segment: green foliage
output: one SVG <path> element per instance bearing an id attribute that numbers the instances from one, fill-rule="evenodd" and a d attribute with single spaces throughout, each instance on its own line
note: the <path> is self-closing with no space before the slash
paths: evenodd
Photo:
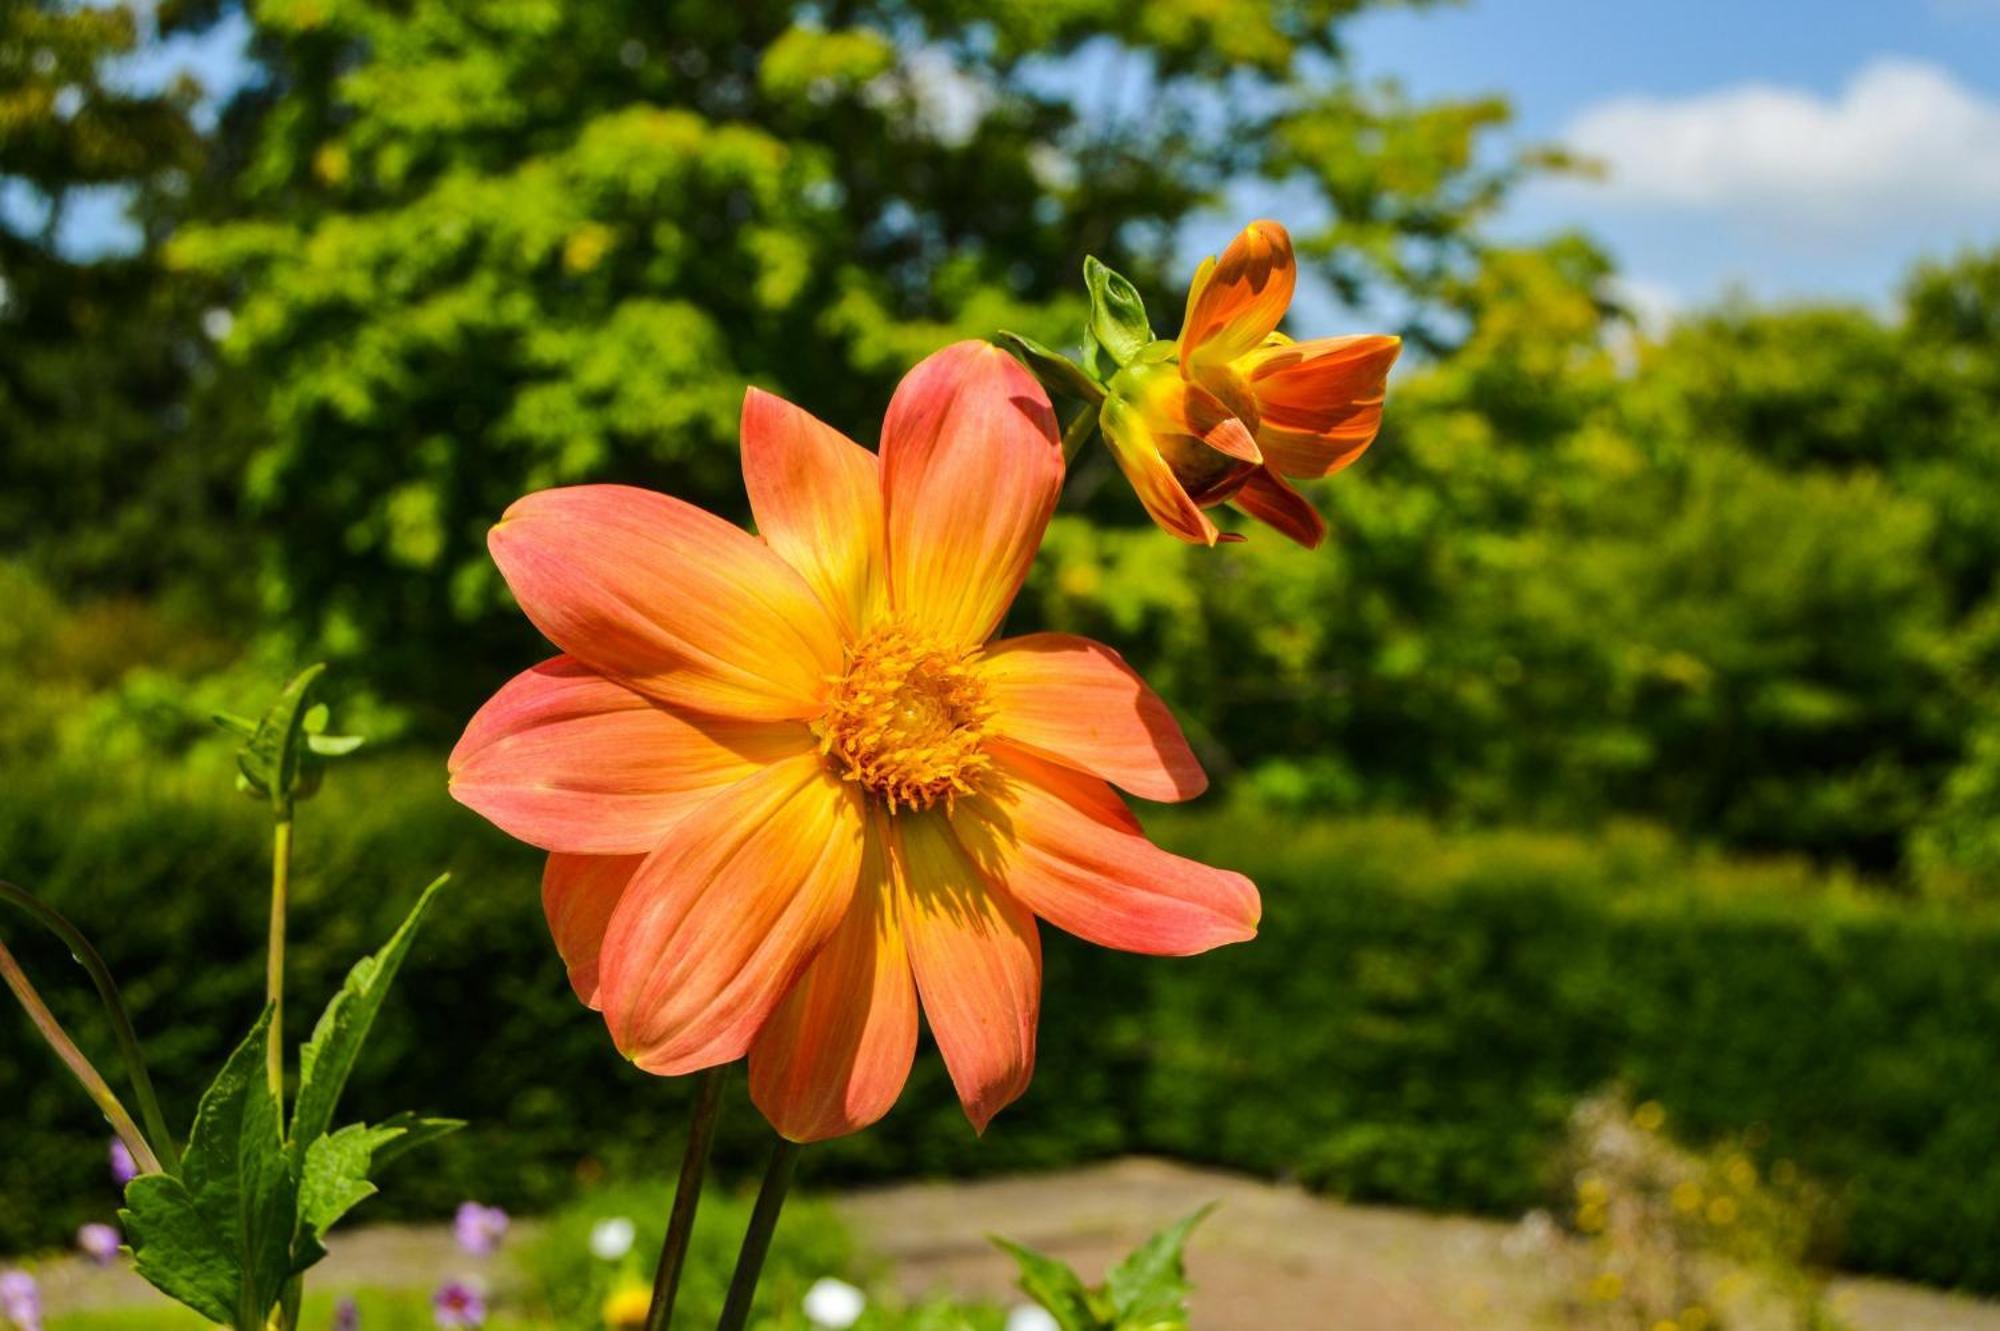
<path id="1" fill-rule="evenodd" d="M 271 1030 L 268 1008 L 202 1097 L 179 1175 L 145 1174 L 128 1185 L 125 1209 L 119 1213 L 142 1275 L 161 1290 L 214 1322 L 246 1331 L 261 1331 L 292 1272 L 291 1238 L 297 1223 L 300 1180 L 287 1163 L 281 1107 L 265 1076 Z"/>
<path id="2" fill-rule="evenodd" d="M 277 622 L 401 694 L 461 715 L 488 683 L 464 661 L 516 661 L 532 648 L 483 552 L 484 531 L 522 491 L 584 480 L 650 483 L 725 512 L 742 512 L 733 433 L 747 382 L 780 392 L 866 440 L 899 373 L 944 341 L 1011 328 L 1053 344 L 1083 322 L 1072 275 L 1092 251 L 1171 304 L 1182 286 L 1173 230 L 1236 180 L 1265 173 L 1315 186 L 1337 162 L 1420 144 L 1427 164 L 1407 180 L 1386 161 L 1340 191 L 1400 238 L 1395 251 L 1339 259 L 1355 287 L 1398 287 L 1420 267 L 1461 267 L 1474 247 L 1460 207 L 1495 194 L 1517 169 L 1475 167 L 1475 142 L 1505 115 L 1495 102 L 1472 114 L 1405 102 L 1349 76 L 1343 28 L 1368 0 L 1295 0 L 1222 12 L 1204 0 L 969 7 L 948 0 L 825 7 L 801 3 L 415 5 L 384 0 L 270 0 L 253 8 L 269 84 L 243 95 L 218 134 L 227 179 L 171 240 L 177 272 L 230 290 L 236 318 L 211 395 L 258 404 L 232 449 L 248 450 L 244 498 L 272 535 L 262 583 Z M 1144 111 L 1099 113 L 1049 66 L 1106 62 Z"/>
<path id="3" fill-rule="evenodd" d="M 444 881 L 427 889 L 403 925 L 381 951 L 359 962 L 320 1019 L 300 1061 L 300 1086 L 288 1132 L 283 1107 L 266 1074 L 273 1033 L 269 1006 L 202 1097 L 180 1172 L 143 1175 L 127 1186 L 125 1209 L 120 1212 L 141 1275 L 167 1294 L 214 1322 L 246 1331 L 263 1331 L 289 1281 L 324 1258 L 323 1235 L 348 1211 L 377 1192 L 369 1175 L 407 1150 L 455 1131 L 461 1122 L 400 1114 L 375 1127 L 358 1124 L 332 1132 L 332 1117 L 355 1060 L 420 924 Z M 301 675 L 276 709 L 293 715 L 317 670 Z"/>
<path id="4" fill-rule="evenodd" d="M 1087 1288 L 1071 1267 L 998 1236 L 993 1241 L 1020 1265 L 1020 1288 L 1053 1316 L 1062 1331 L 1185 1331 L 1188 1325 L 1186 1299 L 1191 1289 L 1184 1272 L 1183 1253 L 1192 1231 L 1209 1213 L 1213 1206 L 1197 1211 L 1157 1234 L 1111 1269 L 1103 1286 Z"/>
<path id="5" fill-rule="evenodd" d="M 2000 1223 L 1991 1142 L 2000 1131 L 1994 1049 L 2000 1046 L 2000 923 L 1987 908 L 1894 900 L 1791 861 L 1737 862 L 1616 823 L 1588 836 L 1467 830 L 1404 818 L 1296 819 L 1248 803 L 1153 820 L 1172 848 L 1251 873 L 1267 897 L 1257 944 L 1171 964 L 1104 953 L 1047 931 L 1045 1003 L 1035 1088 L 980 1140 L 967 1128 L 938 1058 L 926 1051 L 898 1107 L 879 1129 L 815 1150 L 815 1181 L 1047 1167 L 1129 1151 L 1159 1152 L 1277 1175 L 1353 1196 L 1512 1215 L 1545 1201 L 1543 1168 L 1576 1101 L 1615 1080 L 1665 1104 L 1692 1141 L 1764 1127 L 1768 1149 L 1825 1182 L 1846 1213 L 1839 1256 L 1852 1266 L 2000 1289 L 1984 1234 Z M 540 858 L 449 802 L 435 752 L 387 747 L 355 759 L 302 824 L 294 883 L 293 992 L 334 992 L 354 954 L 393 931 L 404 903 L 390 884 L 441 865 L 479 885 L 430 917 L 348 1090 L 355 1116 L 373 1124 L 410 1103 L 471 1121 L 372 1205 L 375 1214 L 444 1213 L 468 1195 L 529 1211 L 571 1196 L 581 1171 L 652 1171 L 685 1121 L 684 1091 L 631 1069 L 575 1000 L 547 938 L 536 890 Z M 255 690 L 241 677 L 199 687 L 172 723 L 159 682 L 143 671 L 109 692 L 89 692 L 53 667 L 7 683 L 24 708 L 1 717 L 0 859 L 93 933 L 124 986 L 168 1103 L 186 1102 L 228 1050 L 215 1042 L 260 1007 L 266 830 L 255 810 L 228 790 L 232 747 L 201 720 L 216 698 Z M 63 1242 L 83 1220 L 104 1218 L 103 1140 L 78 1118 L 73 1091 L 40 1074 L 19 1023 L 0 1023 L 0 1094 L 17 1147 L 0 1155 L 0 1246 Z M 716 1156 L 722 1177 L 749 1177 L 768 1142 L 739 1086 L 732 1088 Z M 69 985 L 48 997 L 87 1045 L 96 1032 L 88 993 Z M 22 964 L 55 973 L 62 958 L 30 936 Z M 68 641 L 57 614 L 36 641 Z M 72 641 L 55 660 L 95 659 Z"/>
<path id="6" fill-rule="evenodd" d="M 183 34 L 213 16 L 214 4 L 167 3 L 148 9 L 21 0 L 0 10 L 0 174 L 15 192 L 11 221 L 0 225 L 0 556 L 28 556 L 73 586 L 158 588 L 164 580 L 209 576 L 209 595 L 234 593 L 228 558 L 241 550 L 240 534 L 217 529 L 215 519 L 231 512 L 226 487 L 242 457 L 215 428 L 237 410 L 230 402 L 191 405 L 205 351 L 198 318 L 210 295 L 204 285 L 171 282 L 161 271 L 156 247 L 170 213 L 185 208 L 205 149 L 190 118 L 195 89 L 184 84 L 156 93 L 136 91 L 115 65 L 155 40 Z M 85 256 L 66 244 L 65 220 L 80 190 L 124 192 L 137 231 L 135 252 Z"/>

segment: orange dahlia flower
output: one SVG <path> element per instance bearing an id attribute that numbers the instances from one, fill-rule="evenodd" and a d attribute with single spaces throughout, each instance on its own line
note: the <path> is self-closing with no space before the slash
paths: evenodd
<path id="1" fill-rule="evenodd" d="M 1056 502 L 1064 467 L 1048 398 L 1011 358 L 984 343 L 961 343 L 929 357 L 896 390 L 875 455 L 785 401 L 752 389 L 741 421 L 744 476 L 761 539 L 670 496 L 607 484 L 536 492 L 513 505 L 489 537 L 493 556 L 530 620 L 565 653 L 514 678 L 476 714 L 450 759 L 454 795 L 510 833 L 551 852 L 542 888 L 548 920 L 579 998 L 602 1013 L 617 1047 L 645 1071 L 675 1075 L 749 1056 L 752 1097 L 783 1135 L 802 1142 L 858 1131 L 891 1108 L 912 1067 L 920 1002 L 968 1116 L 979 1129 L 1026 1088 L 1034 1060 L 1041 968 L 1036 916 L 1097 944 L 1153 954 L 1188 954 L 1253 936 L 1261 907 L 1249 880 L 1163 852 L 1147 840 L 1113 786 L 1153 800 L 1189 799 L 1206 780 L 1165 705 L 1111 649 L 1081 638 L 1047 632 L 990 641 L 1022 582 Z"/>
<path id="2" fill-rule="evenodd" d="M 1206 260 L 1192 281 L 1179 342 L 1155 344 L 1112 378 L 1101 416 L 1104 437 L 1149 512 L 1163 529 L 1191 543 L 1211 545 L 1227 539 L 1203 510 L 1226 501 L 1310 548 L 1324 539 L 1325 520 L 1285 479 L 1330 476 L 1362 455 L 1380 428 L 1388 373 L 1400 350 L 1399 337 L 1364 334 L 1296 342 L 1276 332 L 1295 294 L 1296 268 L 1290 237 L 1280 223 L 1260 219 L 1246 226 L 1219 257 Z"/>

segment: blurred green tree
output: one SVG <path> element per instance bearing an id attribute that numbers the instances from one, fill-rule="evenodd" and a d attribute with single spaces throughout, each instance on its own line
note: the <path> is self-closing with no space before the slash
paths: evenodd
<path id="1" fill-rule="evenodd" d="M 556 0 L 259 0 L 256 52 L 268 76 L 224 118 L 222 157 L 237 165 L 228 202 L 173 242 L 176 263 L 232 284 L 236 319 L 225 352 L 263 401 L 247 494 L 279 534 L 268 589 L 292 626 L 455 714 L 531 651 L 516 617 L 493 613 L 503 593 L 482 550 L 484 530 L 526 488 L 588 480 L 645 481 L 728 511 L 741 506 L 732 447 L 744 383 L 768 385 L 867 440 L 898 372 L 944 340 L 1010 327 L 1066 343 L 1078 327 L 1077 270 L 1086 251 L 1120 263 L 1170 307 L 1179 301 L 1178 225 L 1238 181 L 1260 175 L 1297 184 L 1322 217 L 1302 238 L 1343 293 L 1410 295 L 1413 328 L 1429 329 L 1429 302 L 1476 248 L 1476 226 L 1532 156 L 1490 165 L 1479 136 L 1505 116 L 1498 101 L 1420 106 L 1346 74 L 1341 22 L 1376 0 L 965 3 L 560 3 Z"/>
<path id="2" fill-rule="evenodd" d="M 234 476 L 189 411 L 187 386 L 202 357 L 197 291 L 164 281 L 156 250 L 170 219 L 195 185 L 203 148 L 190 114 L 197 91 L 185 81 L 159 92 L 139 91 L 120 62 L 151 42 L 213 21 L 213 5 L 167 3 L 150 8 L 44 2 L 0 6 L 0 177 L 8 194 L 0 218 L 0 552 L 28 555 L 63 586 L 143 588 L 223 565 L 227 539 L 212 518 L 227 512 Z M 79 200 L 126 205 L 133 234 L 76 244 L 67 225 Z"/>

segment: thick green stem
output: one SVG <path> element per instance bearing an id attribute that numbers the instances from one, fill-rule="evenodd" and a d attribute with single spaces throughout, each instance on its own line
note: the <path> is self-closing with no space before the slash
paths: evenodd
<path id="1" fill-rule="evenodd" d="M 1098 424 L 1100 413 L 1100 405 L 1089 404 L 1082 407 L 1063 432 L 1062 445 L 1065 462 L 1072 462 L 1095 430 Z"/>
<path id="2" fill-rule="evenodd" d="M 19 1000 L 32 1023 L 104 1115 L 132 1155 L 135 1164 L 142 1173 L 162 1173 L 161 1163 L 130 1115 L 95 1068 L 74 1043 L 41 998 L 4 944 L 0 944 L 0 977 Z"/>
<path id="3" fill-rule="evenodd" d="M 0 899 L 14 903 L 59 937 L 89 974 L 112 1025 L 147 1132 L 168 1172 L 178 1173 L 179 1161 L 174 1136 L 166 1123 L 131 1017 L 107 965 L 87 937 L 59 912 L 16 884 L 0 879 Z"/>
<path id="4" fill-rule="evenodd" d="M 669 1326 L 701 1196 L 703 1181 L 719 1115 L 727 1064 L 696 1073 L 695 1101 L 668 1224 L 659 1259 L 645 1331 L 664 1331 Z"/>
<path id="5" fill-rule="evenodd" d="M 272 1009 L 268 1070 L 271 1092 L 282 1109 L 284 1096 L 283 1004 L 289 876 L 293 822 L 288 814 L 279 818 L 274 827 L 271 906 L 267 963 L 267 1000 Z"/>
<path id="6" fill-rule="evenodd" d="M 796 1143 L 781 1138 L 772 1154 L 739 1255 L 717 1331 L 742 1331 L 748 1322 L 758 1282 L 795 1169 L 800 1148 Z"/>

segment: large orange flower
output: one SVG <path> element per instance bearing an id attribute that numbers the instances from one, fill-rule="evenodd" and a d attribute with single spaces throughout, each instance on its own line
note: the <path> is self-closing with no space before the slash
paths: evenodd
<path id="1" fill-rule="evenodd" d="M 1249 224 L 1218 257 L 1206 260 L 1192 281 L 1179 342 L 1158 344 L 1114 377 L 1101 419 L 1106 440 L 1151 515 L 1164 529 L 1188 542 L 1212 545 L 1225 538 L 1203 510 L 1227 501 L 1310 548 L 1325 537 L 1324 520 L 1285 479 L 1333 475 L 1360 457 L 1380 429 L 1387 376 L 1401 346 L 1394 336 L 1360 335 L 1296 342 L 1276 332 L 1295 294 L 1296 268 L 1290 237 L 1280 223 L 1263 219 Z"/>
<path id="2" fill-rule="evenodd" d="M 749 1055 L 753 1098 L 782 1134 L 803 1142 L 857 1131 L 889 1110 L 912 1067 L 920 1002 L 968 1115 L 979 1129 L 1026 1088 L 1034 1058 L 1041 966 L 1035 916 L 1103 946 L 1182 955 L 1253 936 L 1261 907 L 1251 882 L 1153 847 L 1112 786 L 1155 801 L 1189 799 L 1206 780 L 1164 704 L 1113 651 L 1085 639 L 1047 632 L 990 641 L 1026 574 L 1058 495 L 1064 465 L 1047 397 L 1015 361 L 986 344 L 960 343 L 925 360 L 898 387 L 884 425 L 881 459 L 794 406 L 752 389 L 742 413 L 743 470 L 760 539 L 679 500 L 635 488 L 591 486 L 537 492 L 515 503 L 489 537 L 493 555 L 529 618 L 565 653 L 511 680 L 473 719 L 451 758 L 453 794 L 512 834 L 552 852 L 542 886 L 549 922 L 579 998 L 602 1012 L 617 1047 L 644 1070 L 677 1075 Z"/>

